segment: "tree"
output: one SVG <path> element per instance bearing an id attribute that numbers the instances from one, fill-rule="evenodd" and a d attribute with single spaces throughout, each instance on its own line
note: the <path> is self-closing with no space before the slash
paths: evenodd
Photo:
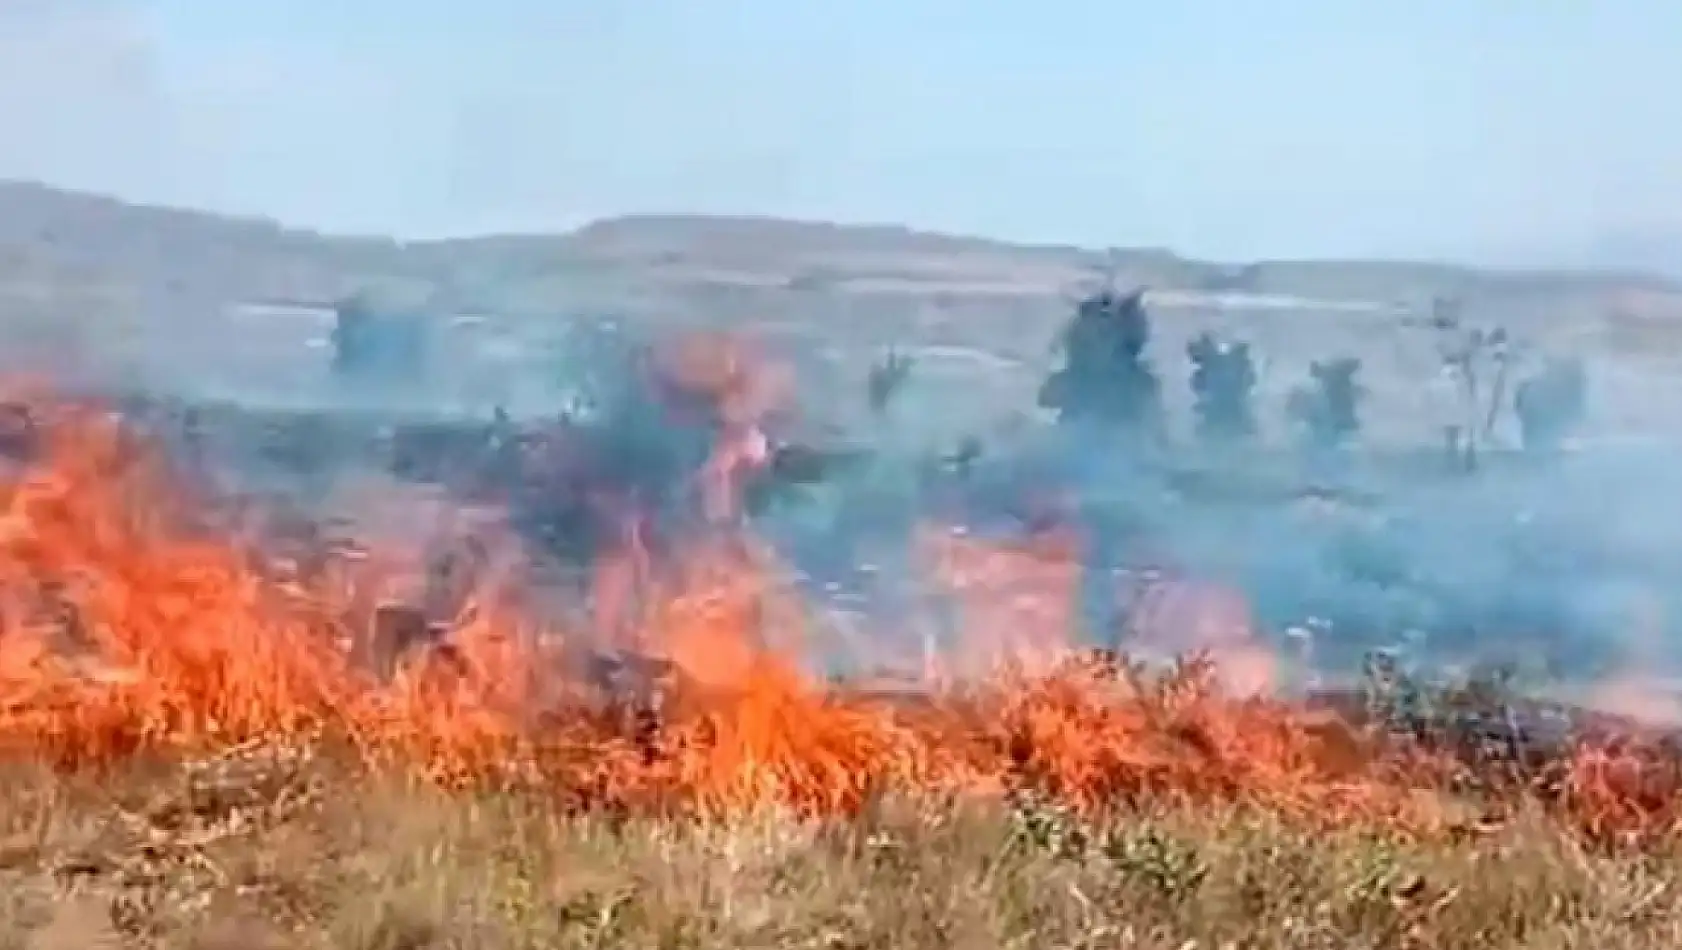
<path id="1" fill-rule="evenodd" d="M 1075 315 L 1066 326 L 1059 341 L 1065 364 L 1047 378 L 1037 398 L 1040 406 L 1054 411 L 1061 423 L 1096 423 L 1109 427 L 1141 431 L 1161 431 L 1161 384 L 1143 356 L 1150 337 L 1149 319 L 1143 304 L 1144 290 L 1122 296 L 1109 286 L 1079 302 Z"/>
<path id="2" fill-rule="evenodd" d="M 871 409 L 877 415 L 884 414 L 892 401 L 907 381 L 916 361 L 891 350 L 886 357 L 871 367 L 867 382 L 868 398 Z"/>
<path id="3" fill-rule="evenodd" d="M 1310 382 L 1294 390 L 1288 400 L 1288 412 L 1305 430 L 1310 444 L 1321 449 L 1338 448 L 1356 436 L 1360 431 L 1359 407 L 1366 390 L 1357 379 L 1362 364 L 1358 358 L 1346 357 L 1323 363 L 1315 360 L 1310 367 Z"/>
<path id="4" fill-rule="evenodd" d="M 1191 382 L 1199 435 L 1206 440 L 1227 442 L 1248 439 L 1256 433 L 1252 401 L 1257 375 L 1247 342 L 1221 343 L 1206 331 L 1187 345 L 1187 353 L 1193 364 Z"/>
<path id="5" fill-rule="evenodd" d="M 426 327 L 422 317 L 407 312 L 386 310 L 365 295 L 357 294 L 341 300 L 335 307 L 335 323 L 332 333 L 334 373 L 344 378 L 386 383 L 416 382 L 425 369 L 426 353 Z"/>
<path id="6" fill-rule="evenodd" d="M 1460 302 L 1450 299 L 1439 299 L 1433 303 L 1432 327 L 1439 335 L 1438 346 L 1443 368 L 1455 387 L 1455 402 L 1444 421 L 1445 450 L 1452 464 L 1470 471 L 1476 468 L 1479 443 L 1489 439 L 1505 397 L 1505 392 L 1513 356 L 1512 341 L 1504 327 L 1469 327 L 1464 324 Z"/>
<path id="7" fill-rule="evenodd" d="M 1555 449 L 1582 421 L 1586 414 L 1587 402 L 1587 385 L 1585 367 L 1579 358 L 1552 360 L 1533 376 L 1520 383 L 1515 392 L 1514 409 L 1519 422 L 1524 448 L 1529 451 L 1547 451 Z"/>
<path id="8" fill-rule="evenodd" d="M 953 451 L 942 456 L 941 462 L 946 469 L 960 478 L 967 478 L 985 454 L 985 445 L 979 437 L 973 434 L 967 434 L 961 438 L 957 446 Z"/>

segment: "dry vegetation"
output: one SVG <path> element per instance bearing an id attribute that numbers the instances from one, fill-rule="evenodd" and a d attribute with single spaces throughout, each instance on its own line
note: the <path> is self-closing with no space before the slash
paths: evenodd
<path id="1" fill-rule="evenodd" d="M 939 543 L 932 579 L 950 589 L 962 639 L 910 689 L 843 688 L 808 677 L 799 665 L 801 618 L 746 545 L 699 546 L 687 568 L 647 580 L 624 642 L 665 658 L 666 680 L 602 691 L 535 644 L 491 590 L 388 682 L 356 666 L 340 635 L 361 628 L 390 558 L 370 556 L 351 574 L 278 569 L 247 547 L 186 527 L 202 517 L 107 419 L 71 408 L 42 414 L 48 447 L 0 483 L 0 795 L 0 933 L 16 947 L 783 947 L 1676 947 L 1682 935 L 1676 844 L 1682 840 L 1682 778 L 1674 751 L 1637 735 L 1514 750 L 1467 727 L 1421 729 L 1415 704 L 1333 715 L 1277 700 L 1233 698 L 1203 662 L 1154 680 L 1108 657 L 1075 653 L 1066 640 L 1075 567 L 1068 544 Z M 1267 672 L 1259 643 L 1224 633 L 1199 645 Z M 1429 714 L 1444 723 L 1490 700 L 1465 694 Z"/>
<path id="2" fill-rule="evenodd" d="M 1425 844 L 1369 826 L 1316 835 L 1295 829 L 1266 811 L 1243 808 L 1144 810 L 1091 824 L 1046 803 L 971 807 L 884 801 L 849 820 L 803 822 L 765 812 L 715 824 L 563 814 L 549 802 L 527 796 L 454 794 L 396 779 L 353 781 L 315 762 L 271 763 L 268 777 L 214 778 L 221 767 L 77 780 L 22 773 L 8 777 L 0 843 L 0 937 L 8 947 L 77 948 L 138 944 L 205 948 L 642 947 L 1258 947 L 1670 948 L 1682 938 L 1677 856 L 1593 854 L 1538 816 L 1487 833 Z"/>

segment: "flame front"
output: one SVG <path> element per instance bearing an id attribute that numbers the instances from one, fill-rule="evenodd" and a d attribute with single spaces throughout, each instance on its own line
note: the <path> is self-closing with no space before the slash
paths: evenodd
<path id="1" fill-rule="evenodd" d="M 585 806 L 678 810 L 704 815 L 771 806 L 816 816 L 850 814 L 881 795 L 998 796 L 1028 788 L 1092 810 L 1148 800 L 1250 801 L 1318 822 L 1386 820 L 1425 832 L 1448 820 L 1421 790 L 1446 788 L 1457 766 L 1443 755 L 1381 747 L 1358 728 L 1276 699 L 1231 695 L 1208 660 L 1192 659 L 1159 681 L 1074 646 L 1075 552 L 1058 541 L 1013 549 L 936 533 L 925 539 L 937 584 L 958 605 L 953 633 L 920 679 L 893 691 L 827 683 L 801 663 L 817 628 L 756 547 L 735 541 L 701 543 L 657 576 L 634 558 L 615 560 L 613 628 L 552 629 L 491 590 L 475 592 L 449 635 L 449 651 L 428 651 L 386 682 L 351 661 L 362 618 L 327 574 L 276 580 L 233 543 L 205 529 L 191 502 L 115 425 L 91 412 L 64 410 L 45 461 L 5 483 L 0 531 L 0 731 L 10 755 L 36 757 L 66 769 L 96 768 L 139 755 L 191 754 L 247 741 L 341 741 L 366 767 L 416 767 L 445 782 L 488 782 L 545 788 Z M 1678 802 L 1676 772 L 1648 752 L 1597 746 L 1561 759 L 1552 804 L 1594 835 L 1669 832 Z M 579 671 L 578 656 L 611 647 L 660 661 L 634 688 L 604 688 Z"/>

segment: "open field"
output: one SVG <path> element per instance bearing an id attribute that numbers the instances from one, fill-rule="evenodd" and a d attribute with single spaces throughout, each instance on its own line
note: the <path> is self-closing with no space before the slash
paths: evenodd
<path id="1" fill-rule="evenodd" d="M 1427 420 L 1403 403 L 1436 357 L 1393 304 L 1463 292 L 1472 312 L 1569 351 L 1611 325 L 1637 350 L 1676 324 L 1676 288 L 1628 275 L 1499 275 L 1431 265 L 1281 262 L 1234 268 L 1144 250 L 1121 255 L 1121 279 L 1160 290 L 1153 358 L 1182 403 L 1185 341 L 1208 327 L 1258 343 L 1264 430 L 1308 360 L 1370 347 L 1374 443 L 1336 473 L 1375 494 L 1308 484 L 1294 453 L 1192 454 L 1088 485 L 1111 531 L 1148 550 L 1154 524 L 1190 565 L 1099 631 L 1082 614 L 1082 525 L 1041 518 L 1033 503 L 1057 478 L 1001 457 L 989 482 L 934 505 L 911 488 L 911 461 L 837 489 L 802 538 L 860 574 L 882 536 L 906 610 L 845 629 L 829 606 L 792 588 L 792 562 L 738 522 L 652 506 L 624 484 L 732 513 L 750 496 L 726 465 L 751 464 L 739 418 L 765 410 L 729 359 L 695 456 L 623 453 L 674 432 L 544 427 L 510 440 L 467 419 L 435 441 L 379 436 L 325 388 L 324 309 L 240 307 L 412 283 L 427 309 L 495 312 L 454 322 L 453 352 L 489 333 L 517 357 L 542 348 L 544 318 L 600 308 L 653 335 L 723 325 L 805 352 L 799 382 L 838 409 L 886 343 L 921 358 L 894 437 L 922 449 L 985 419 L 1030 404 L 1070 285 L 1088 278 L 1096 255 L 870 229 L 731 219 L 627 219 L 565 236 L 419 244 L 333 237 L 12 187 L 11 256 L 0 262 L 1 319 L 33 314 L 24 363 L 83 372 L 103 390 L 187 396 L 191 412 L 146 422 L 31 392 L 5 405 L 0 441 L 0 940 L 17 947 L 665 947 L 1626 948 L 1682 946 L 1682 719 L 1661 675 L 1669 515 L 1663 451 L 1535 461 L 1488 452 L 1480 482 L 1441 472 L 1415 433 L 1384 449 L 1385 433 Z M 1535 702 L 1502 677 L 1426 685 L 1365 648 L 1413 614 L 1443 622 L 1456 663 L 1484 646 L 1558 648 L 1585 709 Z M 1603 415 L 1641 431 L 1674 375 L 1624 362 L 1599 375 Z M 1263 628 L 1262 593 L 1281 615 L 1306 588 L 1373 627 Z M 571 546 L 527 530 L 551 501 L 582 552 L 563 583 L 550 570 Z M 410 483 L 381 467 L 385 449 L 463 470 Z M 543 378 L 542 353 L 490 367 L 487 382 Z M 218 454 L 245 478 L 224 495 L 190 458 Z M 1374 662 L 1365 679 L 1333 678 L 1331 646 Z M 1188 657 L 1166 673 L 1134 667 L 1127 655 Z M 1385 495 L 1407 519 L 1368 518 Z M 1652 306 L 1604 312 L 1638 290 Z"/>
<path id="2" fill-rule="evenodd" d="M 49 454 L 5 483 L 0 558 L 0 739 L 6 762 L 0 814 L 0 935 L 17 947 L 854 947 L 1674 947 L 1682 933 L 1682 770 L 1669 738 L 1615 719 L 1550 737 L 1517 699 L 1465 690 L 1431 711 L 1375 691 L 1312 707 L 1284 699 L 1246 698 L 1218 677 L 1222 665 L 1265 670 L 1277 659 L 1255 642 L 1217 642 L 1214 669 L 1197 661 L 1158 679 L 1070 643 L 1055 551 L 967 549 L 965 558 L 1005 590 L 959 589 L 960 640 L 910 685 L 824 682 L 797 662 L 814 634 L 748 547 L 703 547 L 655 593 L 619 651 L 572 629 L 589 662 L 570 663 L 488 595 L 434 644 L 414 644 L 389 680 L 358 664 L 370 592 L 401 551 L 375 550 L 352 575 L 279 573 L 233 542 L 185 529 L 193 514 L 105 423 L 69 415 Z"/>

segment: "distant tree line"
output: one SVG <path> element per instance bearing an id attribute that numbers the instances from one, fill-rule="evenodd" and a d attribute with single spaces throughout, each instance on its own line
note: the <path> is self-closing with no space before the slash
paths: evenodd
<path id="1" fill-rule="evenodd" d="M 1438 335 L 1443 370 L 1458 402 L 1445 426 L 1445 455 L 1455 467 L 1476 468 L 1478 447 L 1488 442 L 1502 413 L 1510 411 L 1518 427 L 1523 448 L 1534 453 L 1555 450 L 1586 420 L 1587 394 L 1586 370 L 1580 358 L 1553 359 L 1515 385 L 1512 381 L 1518 362 L 1517 347 L 1505 328 L 1465 327 L 1455 303 L 1441 300 L 1433 308 L 1431 326 Z M 1147 357 L 1152 329 L 1142 290 L 1124 294 L 1108 286 L 1080 300 L 1057 342 L 1063 363 L 1044 380 L 1037 401 L 1063 424 L 1100 427 L 1116 433 L 1160 437 L 1165 431 L 1161 380 Z M 1196 436 L 1207 444 L 1234 444 L 1251 440 L 1259 430 L 1254 403 L 1259 375 L 1250 345 L 1204 332 L 1187 344 Z M 1286 413 L 1306 447 L 1319 451 L 1337 450 L 1358 440 L 1363 430 L 1362 409 L 1369 391 L 1361 379 L 1362 361 L 1354 356 L 1312 361 L 1307 378 L 1287 396 Z M 904 384 L 909 365 L 893 362 L 878 369 L 895 389 Z M 873 405 L 886 384 L 872 374 Z"/>

